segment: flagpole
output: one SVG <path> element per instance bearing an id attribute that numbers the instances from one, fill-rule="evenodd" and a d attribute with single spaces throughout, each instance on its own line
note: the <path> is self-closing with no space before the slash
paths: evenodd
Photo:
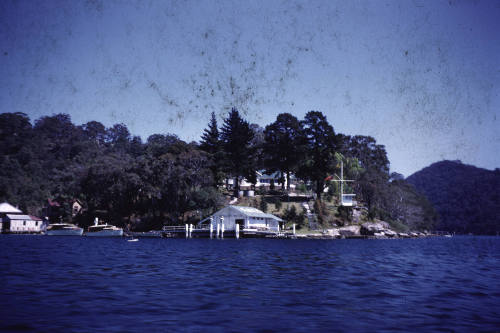
<path id="1" fill-rule="evenodd" d="M 343 177 L 343 162 L 341 159 L 341 179 L 340 184 L 341 182 L 340 200 L 340 204 L 342 205 L 343 201 L 343 180 L 344 182 Z"/>

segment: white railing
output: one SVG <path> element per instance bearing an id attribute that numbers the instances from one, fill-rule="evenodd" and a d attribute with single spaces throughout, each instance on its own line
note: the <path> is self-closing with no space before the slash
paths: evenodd
<path id="1" fill-rule="evenodd" d="M 181 231 L 185 231 L 185 226 L 164 226 L 162 229 L 163 231 L 168 232 Z"/>

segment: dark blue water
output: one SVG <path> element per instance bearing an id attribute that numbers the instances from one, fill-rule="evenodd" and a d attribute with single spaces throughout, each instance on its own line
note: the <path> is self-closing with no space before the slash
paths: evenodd
<path id="1" fill-rule="evenodd" d="M 0 237 L 0 330 L 11 331 L 75 332 L 176 331 L 204 332 L 209 331 L 416 331 L 448 330 L 461 331 L 500 330 L 500 237 L 467 237 L 385 240 L 276 240 L 142 239 L 138 242 L 129 242 L 121 238 L 52 237 L 44 236 L 4 236 Z"/>

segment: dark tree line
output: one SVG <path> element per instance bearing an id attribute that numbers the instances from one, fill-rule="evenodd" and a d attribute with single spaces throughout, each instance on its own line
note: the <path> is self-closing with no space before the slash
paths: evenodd
<path id="1" fill-rule="evenodd" d="M 208 212 L 221 204 L 221 196 L 214 188 L 207 155 L 196 143 L 187 143 L 172 135 L 151 135 L 144 144 L 140 138 L 131 136 L 125 124 L 117 124 L 109 128 L 95 121 L 78 126 L 72 124 L 69 115 L 61 114 L 39 118 L 32 126 L 27 115 L 20 113 L 0 113 L 0 201 L 8 201 L 28 212 L 39 214 L 49 198 L 65 204 L 69 208 L 62 211 L 63 219 L 70 218 L 71 212 L 67 203 L 76 198 L 84 204 L 84 212 L 77 223 L 88 225 L 96 215 L 115 223 L 143 225 L 145 229 L 167 223 L 176 223 L 189 218 L 192 211 Z"/>
<path id="2" fill-rule="evenodd" d="M 0 201 L 8 201 L 28 212 L 39 213 L 49 198 L 65 203 L 77 198 L 84 206 L 84 212 L 76 222 L 87 225 L 97 216 L 137 228 L 154 228 L 166 223 L 174 224 L 207 215 L 224 204 L 222 186 L 229 177 L 235 178 L 235 192 L 239 191 L 239 180 L 244 179 L 256 184 L 256 171 L 279 172 L 289 187 L 292 174 L 309 186 L 320 201 L 326 187 L 335 185 L 328 182 L 327 177 L 339 172 L 340 161 L 344 162 L 345 176 L 357 180 L 352 189 L 367 205 L 372 217 L 399 219 L 401 214 L 391 207 L 391 193 L 396 193 L 389 174 L 389 163 L 384 146 L 378 145 L 373 138 L 364 136 L 349 136 L 337 133 L 320 111 L 309 111 L 302 121 L 287 113 L 279 114 L 275 122 L 263 128 L 249 123 L 233 107 L 219 128 L 214 113 L 199 142 L 188 143 L 171 134 L 152 134 L 144 143 L 138 136 L 132 136 L 124 124 L 117 124 L 108 128 L 95 120 L 76 127 L 67 114 L 40 117 L 32 124 L 24 113 L 0 113 Z M 70 218 L 70 210 L 66 209 L 64 218 Z"/>
<path id="3" fill-rule="evenodd" d="M 358 198 L 367 206 L 369 217 L 399 222 L 409 221 L 410 227 L 422 229 L 432 229 L 435 216 L 432 206 L 397 174 L 389 174 L 389 160 L 384 146 L 377 144 L 374 138 L 367 136 L 350 136 L 335 132 L 325 116 L 320 111 L 309 111 L 301 121 L 289 113 L 279 114 L 275 122 L 267 125 L 263 131 L 256 125 L 250 125 L 242 118 L 237 110 L 233 109 L 219 132 L 214 114 L 202 138 L 201 147 L 208 155 L 213 167 L 212 176 L 235 177 L 235 193 L 239 190 L 239 180 L 243 177 L 252 183 L 256 182 L 255 171 L 264 170 L 268 173 L 277 172 L 281 174 L 282 191 L 286 180 L 289 191 L 291 173 L 295 174 L 300 180 L 308 184 L 320 202 L 327 187 L 334 188 L 333 194 L 339 194 L 339 186 L 327 180 L 334 174 L 340 174 L 340 163 L 344 164 L 344 178 L 357 180 L 350 189 L 356 193 Z"/>

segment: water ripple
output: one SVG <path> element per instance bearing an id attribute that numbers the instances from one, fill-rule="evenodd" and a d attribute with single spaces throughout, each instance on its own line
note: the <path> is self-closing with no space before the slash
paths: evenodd
<path id="1" fill-rule="evenodd" d="M 38 237 L 1 235 L 0 240 L 0 266 L 2 270 L 0 285 L 0 331 L 112 332 L 159 331 L 232 331 L 237 332 L 260 331 L 415 331 L 494 331 L 500 327 L 500 237 L 469 237 L 387 240 L 288 241 L 274 240 L 141 239 L 136 245 L 119 238 L 97 239 L 78 237 Z"/>

